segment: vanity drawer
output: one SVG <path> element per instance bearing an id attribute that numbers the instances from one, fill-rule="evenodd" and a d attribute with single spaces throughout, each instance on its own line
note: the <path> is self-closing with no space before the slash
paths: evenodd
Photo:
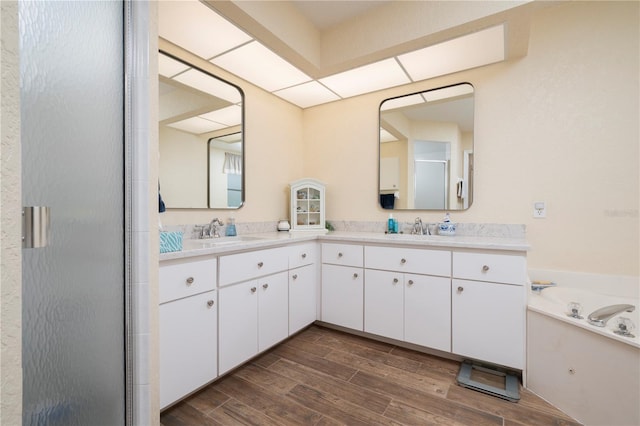
<path id="1" fill-rule="evenodd" d="M 526 264 L 526 260 L 525 256 L 520 255 L 453 252 L 453 274 L 454 278 L 512 284 L 521 285 L 525 285 L 527 279 Z"/>
<path id="2" fill-rule="evenodd" d="M 288 247 L 281 247 L 279 248 L 253 251 L 224 256 L 219 257 L 219 285 L 222 286 L 284 271 L 288 269 Z"/>
<path id="3" fill-rule="evenodd" d="M 159 303 L 163 303 L 211 290 L 215 290 L 216 264 L 216 258 L 209 258 L 200 260 L 187 259 L 175 260 L 161 262 L 159 270 Z"/>
<path id="4" fill-rule="evenodd" d="M 367 246 L 365 248 L 365 268 L 421 274 L 451 277 L 451 252 L 440 250 L 433 250 L 402 248 Z"/>
<path id="5" fill-rule="evenodd" d="M 316 261 L 317 243 L 308 243 L 306 244 L 302 244 L 291 246 L 289 249 L 289 269 L 291 269 L 315 263 Z"/>
<path id="6" fill-rule="evenodd" d="M 322 261 L 323 263 L 347 266 L 362 267 L 363 265 L 363 246 L 361 245 L 338 244 L 330 243 L 322 243 Z"/>

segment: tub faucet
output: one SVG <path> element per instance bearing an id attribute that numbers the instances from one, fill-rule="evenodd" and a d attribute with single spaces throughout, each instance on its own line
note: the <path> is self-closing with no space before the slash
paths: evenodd
<path id="1" fill-rule="evenodd" d="M 423 235 L 423 226 L 422 221 L 420 217 L 419 217 L 415 219 L 415 222 L 412 229 L 411 234 L 418 235 Z"/>
<path id="2" fill-rule="evenodd" d="M 589 314 L 588 318 L 588 322 L 593 325 L 600 327 L 605 327 L 608 320 L 617 315 L 623 312 L 632 312 L 636 309 L 634 305 L 626 304 L 618 304 L 616 305 L 612 305 L 601 308 Z"/>

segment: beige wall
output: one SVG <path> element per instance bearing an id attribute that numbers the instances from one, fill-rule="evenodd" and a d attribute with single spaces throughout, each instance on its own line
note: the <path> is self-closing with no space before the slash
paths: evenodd
<path id="1" fill-rule="evenodd" d="M 304 134 L 306 173 L 327 183 L 327 219 L 384 221 L 387 215 L 376 203 L 377 183 L 377 107 L 384 98 L 465 81 L 474 84 L 476 108 L 475 139 L 475 186 L 474 203 L 468 211 L 452 213 L 453 220 L 461 222 L 522 223 L 527 225 L 530 267 L 611 274 L 638 275 L 639 134 L 638 129 L 639 70 L 638 3 L 576 2 L 541 11 L 532 22 L 529 55 L 518 61 L 499 64 L 312 108 L 304 111 Z M 547 219 L 532 219 L 534 201 L 547 202 Z M 423 221 L 438 221 L 442 213 L 420 212 Z M 397 213 L 399 220 L 412 221 L 416 213 Z"/>

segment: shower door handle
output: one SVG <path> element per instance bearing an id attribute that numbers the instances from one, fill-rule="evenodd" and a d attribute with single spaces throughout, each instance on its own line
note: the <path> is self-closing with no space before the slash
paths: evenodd
<path id="1" fill-rule="evenodd" d="M 45 247 L 48 245 L 50 237 L 50 208 L 42 206 L 30 206 L 22 208 L 22 248 L 40 248 Z"/>

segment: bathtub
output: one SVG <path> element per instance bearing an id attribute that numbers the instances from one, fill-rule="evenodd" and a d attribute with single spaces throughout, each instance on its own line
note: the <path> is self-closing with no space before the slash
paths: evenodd
<path id="1" fill-rule="evenodd" d="M 527 354 L 526 387 L 568 414 L 586 425 L 618 425 L 625 426 L 640 425 L 640 337 L 639 303 L 637 299 L 607 295 L 584 289 L 559 286 L 545 289 L 538 294 L 531 291 L 528 298 L 527 323 Z M 615 304 L 631 304 L 637 306 L 633 313 L 624 312 L 609 320 L 606 327 L 597 327 L 588 323 L 587 318 L 590 313 L 599 308 Z M 637 327 L 631 332 L 637 336 L 633 338 L 615 335 L 616 320 L 619 316 L 630 318 Z M 582 319 L 572 318 L 566 315 L 570 301 L 582 304 Z"/>

